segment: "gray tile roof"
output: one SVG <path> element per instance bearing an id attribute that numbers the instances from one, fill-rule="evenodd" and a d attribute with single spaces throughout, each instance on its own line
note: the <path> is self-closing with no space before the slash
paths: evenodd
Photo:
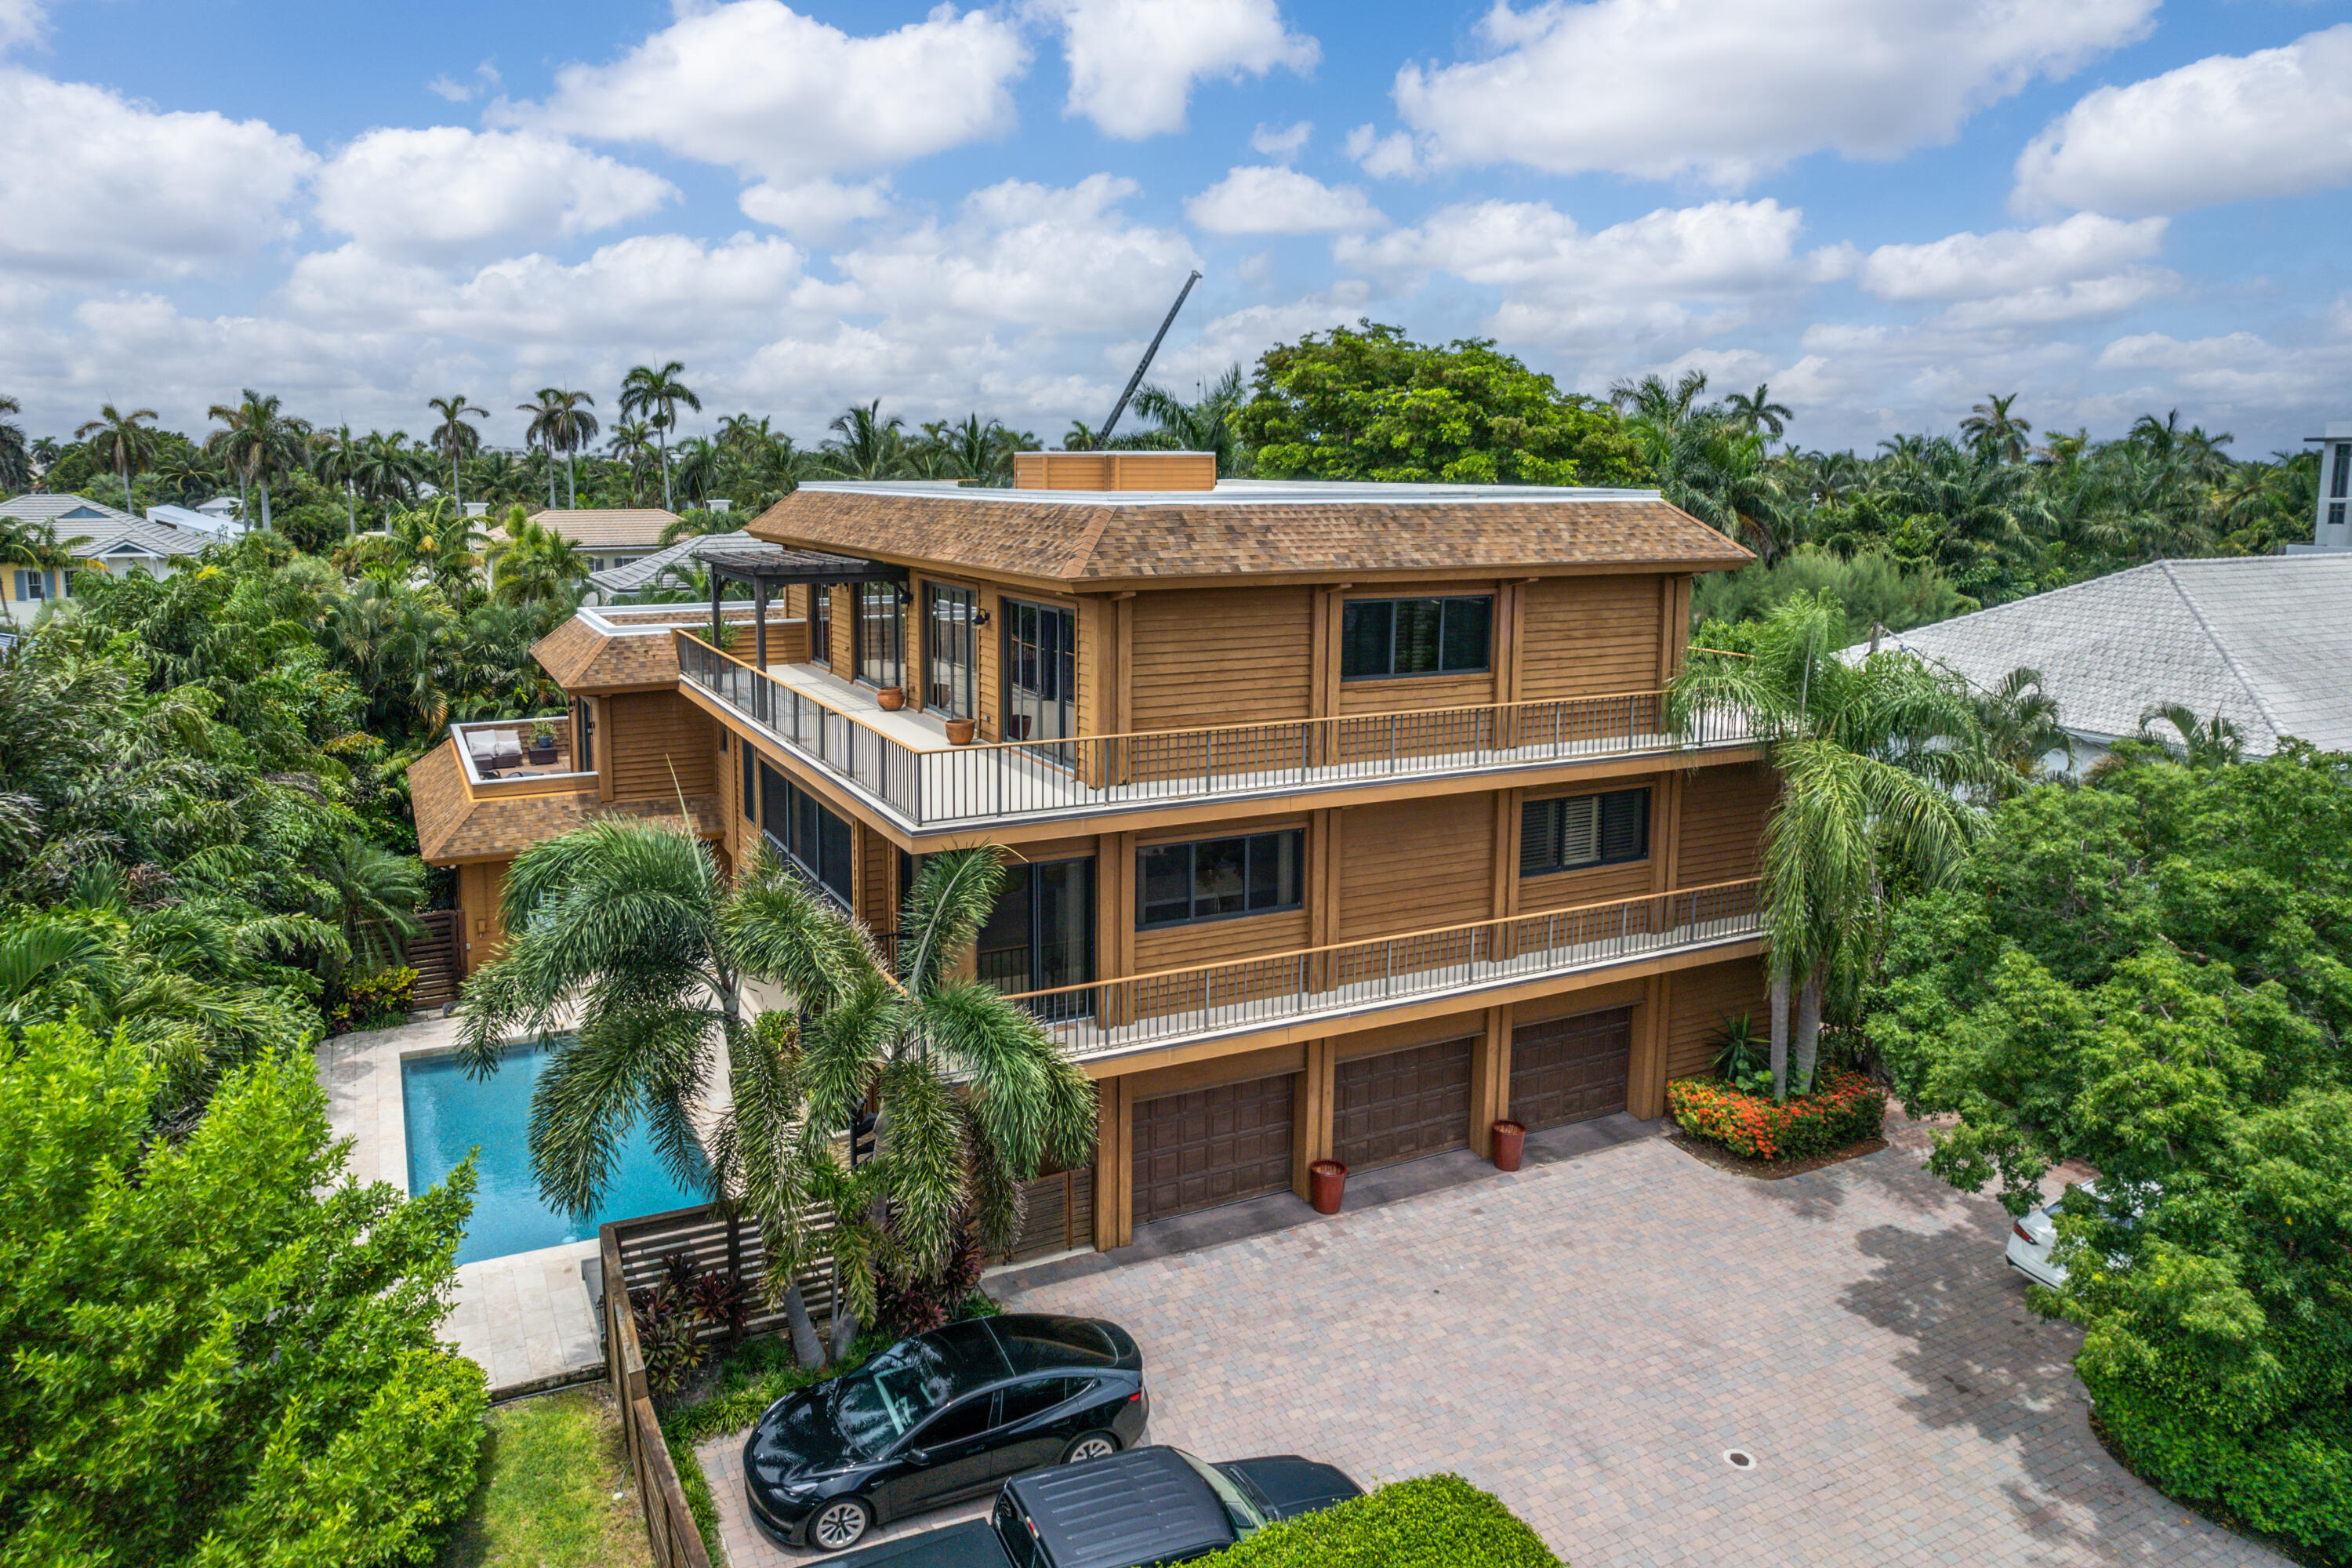
<path id="1" fill-rule="evenodd" d="M 589 585 L 608 595 L 635 593 L 656 585 L 664 574 L 675 568 L 678 585 L 683 586 L 702 550 L 769 549 L 766 542 L 740 531 L 725 533 L 690 536 L 656 552 L 589 575 Z"/>
<path id="2" fill-rule="evenodd" d="M 2019 666 L 2037 668 L 2067 731 L 2100 742 L 2137 731 L 2141 714 L 2151 706 L 2183 703 L 2201 720 L 2219 714 L 2238 726 L 2248 755 L 2267 755 L 2290 735 L 2329 750 L 2352 750 L 2352 553 L 2158 562 L 1898 635 L 1891 644 L 1952 668 L 1979 689 L 1990 689 Z"/>
<path id="3" fill-rule="evenodd" d="M 205 545 L 219 542 L 216 535 L 180 530 L 77 497 L 42 494 L 0 499 L 0 515 L 51 525 L 60 542 L 81 538 L 88 542 L 74 547 L 76 555 L 89 561 L 121 555 L 194 556 Z"/>
<path id="4" fill-rule="evenodd" d="M 0 500 L 0 516 L 12 516 L 29 522 L 55 523 L 60 539 L 90 531 L 91 526 L 102 521 L 114 522 L 137 521 L 131 513 L 74 494 L 30 493 Z"/>

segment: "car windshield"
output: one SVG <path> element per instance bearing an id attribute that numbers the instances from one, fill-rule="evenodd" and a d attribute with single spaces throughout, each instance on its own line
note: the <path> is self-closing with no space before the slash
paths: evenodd
<path id="1" fill-rule="evenodd" d="M 838 1381 L 833 1415 L 845 1443 L 862 1457 L 877 1457 L 959 1394 L 1001 1378 L 1007 1368 L 991 1339 L 960 1331 L 978 1325 L 958 1325 L 949 1330 L 904 1341 L 888 1348 L 861 1370 Z"/>
<path id="2" fill-rule="evenodd" d="M 1237 1539 L 1245 1538 L 1265 1527 L 1268 1521 L 1229 1477 L 1212 1465 L 1183 1450 L 1175 1450 L 1180 1458 L 1201 1476 L 1216 1494 L 1231 1521 Z"/>

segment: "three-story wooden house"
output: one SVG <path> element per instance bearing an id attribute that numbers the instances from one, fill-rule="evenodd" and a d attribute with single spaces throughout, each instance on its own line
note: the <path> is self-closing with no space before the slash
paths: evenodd
<path id="1" fill-rule="evenodd" d="M 883 934 L 923 853 L 984 840 L 1010 852 L 1008 884 L 971 963 L 1057 1031 L 1101 1086 L 1097 1163 L 1076 1177 L 1094 1246 L 1124 1246 L 1137 1224 L 1306 1183 L 1308 1162 L 1332 1156 L 1358 1168 L 1486 1142 L 1499 1117 L 1539 1126 L 1613 1112 L 1660 1116 L 1667 1079 L 1708 1069 L 1726 1018 L 1763 1009 L 1755 875 L 1773 779 L 1741 731 L 1719 718 L 1669 733 L 1662 697 L 1685 648 L 1691 577 L 1748 556 L 1651 491 L 1218 481 L 1202 454 L 1024 454 L 1014 489 L 890 483 L 804 485 L 750 527 L 763 547 L 709 552 L 705 569 L 751 590 L 721 605 L 583 609 L 535 650 L 572 699 L 557 756 L 536 766 L 503 741 L 530 725 L 463 726 L 415 772 L 425 858 L 458 866 L 469 968 L 495 949 L 502 866 L 524 845 L 604 810 L 688 818 L 731 864 L 765 844 Z"/>

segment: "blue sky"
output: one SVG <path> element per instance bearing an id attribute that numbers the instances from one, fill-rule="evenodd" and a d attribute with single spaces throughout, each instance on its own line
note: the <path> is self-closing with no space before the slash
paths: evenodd
<path id="1" fill-rule="evenodd" d="M 782 5 L 779 0 L 299 5 L 271 0 L 0 0 L 0 381 L 36 433 L 63 433 L 110 400 L 198 429 L 205 406 L 254 384 L 316 420 L 423 429 L 425 398 L 461 390 L 492 409 L 491 439 L 519 439 L 517 403 L 545 384 L 609 391 L 632 363 L 682 359 L 711 419 L 744 407 L 812 441 L 839 407 L 875 396 L 914 421 L 981 408 L 1054 440 L 1073 416 L 1097 422 L 1188 268 L 1207 275 L 1162 353 L 1159 379 L 1185 386 L 1299 333 L 1367 315 L 1428 339 L 1485 334 L 1582 392 L 1651 370 L 1705 369 L 1717 392 L 1769 382 L 1804 445 L 1865 447 L 1894 430 L 1948 428 L 1988 392 L 2015 392 L 2037 426 L 2116 434 L 2140 412 L 2175 407 L 2258 455 L 2352 414 L 2352 10 L 2271 0 L 1560 0 L 1499 6 L 1305 4 L 1297 0 L 1020 0 L 991 8 Z"/>

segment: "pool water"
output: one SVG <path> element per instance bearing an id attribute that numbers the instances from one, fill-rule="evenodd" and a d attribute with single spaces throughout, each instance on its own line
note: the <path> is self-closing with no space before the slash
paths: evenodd
<path id="1" fill-rule="evenodd" d="M 455 1259 L 461 1264 L 592 1238 L 603 1222 L 665 1212 L 702 1202 L 703 1193 L 677 1185 L 653 1148 L 642 1121 L 633 1125 L 619 1152 L 598 1213 L 578 1217 L 542 1200 L 531 1169 L 528 1142 L 530 1106 L 534 1084 L 553 1056 L 554 1047 L 523 1044 L 508 1048 L 499 1070 L 487 1080 L 469 1080 L 454 1054 L 411 1057 L 402 1062 L 409 1190 L 415 1194 L 434 1185 L 478 1147 L 475 1206 Z"/>

